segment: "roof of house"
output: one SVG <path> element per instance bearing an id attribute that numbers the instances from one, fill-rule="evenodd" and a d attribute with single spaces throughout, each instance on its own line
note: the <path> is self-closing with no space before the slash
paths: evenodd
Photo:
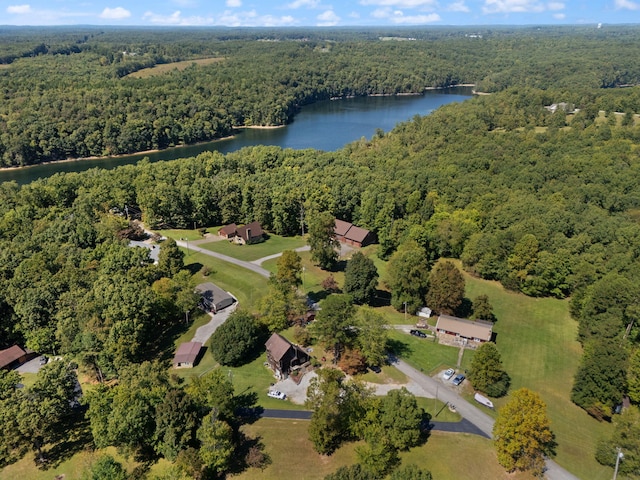
<path id="1" fill-rule="evenodd" d="M 13 346 L 3 350 L 0 350 L 0 368 L 6 367 L 27 353 L 20 347 L 14 344 Z"/>
<path id="2" fill-rule="evenodd" d="M 178 348 L 175 354 L 174 359 L 174 364 L 185 363 L 189 363 L 193 364 L 197 358 L 199 354 L 202 347 L 202 343 L 198 342 L 187 342 L 181 344 Z"/>
<path id="3" fill-rule="evenodd" d="M 357 242 L 364 242 L 365 239 L 370 232 L 368 230 L 352 225 L 345 236 L 348 239 Z"/>
<path id="4" fill-rule="evenodd" d="M 446 315 L 440 315 L 436 325 L 436 329 L 440 329 L 456 333 L 467 338 L 477 338 L 482 340 L 491 341 L 493 323 L 480 320 L 473 321 Z"/>
<path id="5" fill-rule="evenodd" d="M 140 241 L 130 240 L 128 246 L 131 247 L 137 247 L 144 248 L 148 249 L 150 258 L 154 263 L 158 263 L 159 259 L 160 246 Z"/>
<path id="6" fill-rule="evenodd" d="M 273 333 L 270 337 L 265 344 L 266 348 L 270 353 L 274 360 L 279 361 L 283 358 L 286 353 L 293 345 L 286 339 L 277 333 Z"/>
<path id="7" fill-rule="evenodd" d="M 235 235 L 237 227 L 236 223 L 231 223 L 233 224 L 226 225 L 220 228 L 218 232 L 218 234 L 223 234 L 227 236 L 232 234 Z"/>
<path id="8" fill-rule="evenodd" d="M 198 285 L 194 289 L 201 294 L 205 299 L 209 301 L 217 304 L 226 299 L 230 299 L 235 300 L 232 295 L 222 289 L 216 285 L 210 282 L 206 282 Z"/>
<path id="9" fill-rule="evenodd" d="M 334 233 L 339 236 L 345 236 L 348 231 L 352 226 L 352 224 L 343 220 L 335 219 L 335 222 Z"/>
<path id="10" fill-rule="evenodd" d="M 260 223 L 258 221 L 254 221 L 242 227 L 238 227 L 236 231 L 237 235 L 245 239 L 248 239 L 247 233 L 250 232 L 252 238 L 258 237 L 263 235 L 263 230 Z"/>

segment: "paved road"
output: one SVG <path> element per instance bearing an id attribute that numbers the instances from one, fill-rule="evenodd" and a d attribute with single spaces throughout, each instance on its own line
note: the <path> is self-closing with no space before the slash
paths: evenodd
<path id="1" fill-rule="evenodd" d="M 442 385 L 436 380 L 415 369 L 402 360 L 393 357 L 391 361 L 397 368 L 428 392 L 435 396 L 440 400 L 455 405 L 457 411 L 468 421 L 474 425 L 489 438 L 492 438 L 492 433 L 494 420 L 474 405 L 463 398 L 455 392 Z M 546 477 L 550 480 L 579 480 L 578 478 L 551 460 L 546 460 Z"/>
<path id="2" fill-rule="evenodd" d="M 187 242 L 180 240 L 176 240 L 176 244 L 181 247 L 190 249 L 188 251 L 194 251 L 214 257 L 252 271 L 264 277 L 269 278 L 271 272 L 253 263 L 244 261 L 199 247 L 191 244 L 187 245 Z"/>

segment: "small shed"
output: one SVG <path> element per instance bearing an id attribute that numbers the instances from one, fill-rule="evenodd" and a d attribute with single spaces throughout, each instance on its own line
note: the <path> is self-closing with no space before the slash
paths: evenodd
<path id="1" fill-rule="evenodd" d="M 210 282 L 197 285 L 195 291 L 201 295 L 200 305 L 206 310 L 214 313 L 214 314 L 231 305 L 237 300 L 229 293 Z"/>
<path id="2" fill-rule="evenodd" d="M 186 342 L 188 343 L 183 343 L 178 347 L 173 360 L 173 364 L 174 368 L 192 368 L 197 363 L 202 347 L 202 343 L 198 342 Z"/>
<path id="3" fill-rule="evenodd" d="M 308 353 L 298 346 L 290 343 L 287 339 L 274 332 L 265 344 L 266 348 L 267 362 L 277 378 L 282 379 L 287 378 L 294 367 L 302 366 L 310 360 Z"/>
<path id="4" fill-rule="evenodd" d="M 26 361 L 28 354 L 22 348 L 17 345 L 14 345 L 4 350 L 0 350 L 0 368 L 10 369 L 23 363 Z"/>
<path id="5" fill-rule="evenodd" d="M 440 315 L 436 325 L 436 331 L 440 334 L 444 334 L 462 338 L 467 340 L 481 343 L 491 341 L 493 334 L 492 330 L 493 323 L 480 320 L 473 321 L 446 315 Z"/>

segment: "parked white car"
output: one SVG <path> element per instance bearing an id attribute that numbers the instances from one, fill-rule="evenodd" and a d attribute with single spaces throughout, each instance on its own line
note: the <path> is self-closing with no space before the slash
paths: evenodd
<path id="1" fill-rule="evenodd" d="M 452 378 L 455 373 L 455 370 L 450 368 L 443 373 L 443 378 L 446 380 L 448 380 Z"/>
<path id="2" fill-rule="evenodd" d="M 286 398 L 286 395 L 283 393 L 279 391 L 275 390 L 272 390 L 268 392 L 268 396 L 272 398 L 283 400 L 287 399 Z"/>

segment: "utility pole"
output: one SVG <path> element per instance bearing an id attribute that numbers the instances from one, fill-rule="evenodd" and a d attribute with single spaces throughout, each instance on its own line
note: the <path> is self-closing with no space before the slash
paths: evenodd
<path id="1" fill-rule="evenodd" d="M 404 310 L 405 324 L 407 323 L 407 302 L 405 302 L 407 301 L 403 302 L 404 306 Z"/>
<path id="2" fill-rule="evenodd" d="M 614 473 L 613 478 L 613 480 L 616 480 L 617 478 L 618 471 L 619 467 L 619 462 L 624 459 L 624 456 L 622 452 L 620 447 L 616 447 L 616 460 Z"/>

